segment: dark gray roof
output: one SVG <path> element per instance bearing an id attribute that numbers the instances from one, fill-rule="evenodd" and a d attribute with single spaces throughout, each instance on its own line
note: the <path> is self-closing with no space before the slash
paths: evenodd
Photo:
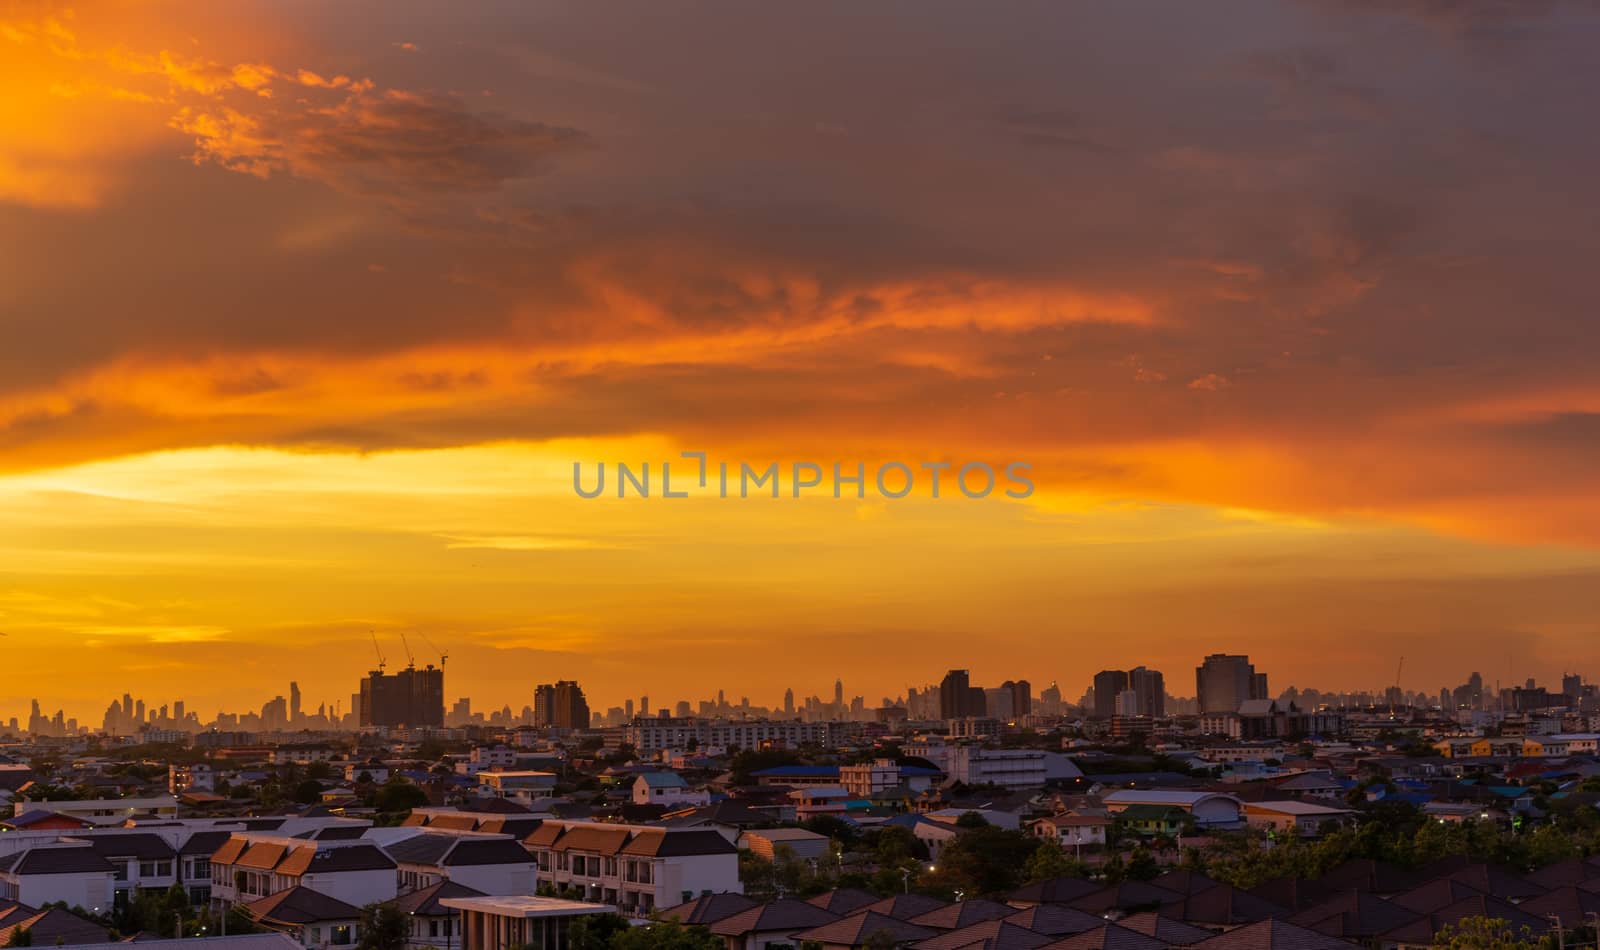
<path id="1" fill-rule="evenodd" d="M 483 896 L 483 892 L 450 880 L 445 880 L 431 886 L 401 895 L 393 903 L 403 913 L 410 915 L 429 916 L 448 916 L 455 912 L 439 903 L 440 899 Z"/>
<path id="2" fill-rule="evenodd" d="M 800 900 L 781 899 L 748 910 L 711 924 L 712 933 L 724 936 L 740 936 L 751 933 L 772 932 L 791 932 L 818 927 L 839 919 L 838 915 Z"/>
<path id="3" fill-rule="evenodd" d="M 50 874 L 96 872 L 103 871 L 108 873 L 113 870 L 111 864 L 93 848 L 81 846 L 47 846 L 33 848 L 0 858 L 0 870 L 7 870 L 16 874 Z"/>
<path id="4" fill-rule="evenodd" d="M 188 838 L 179 850 L 181 855 L 211 855 L 231 837 L 230 831 L 214 831 L 197 831 Z"/>
<path id="5" fill-rule="evenodd" d="M 398 863 L 413 864 L 436 865 L 456 842 L 457 836 L 441 833 L 424 832 L 385 846 L 387 853 Z"/>
<path id="6" fill-rule="evenodd" d="M 459 837 L 454 845 L 444 857 L 444 866 L 451 867 L 490 865 L 523 864 L 533 862 L 533 857 L 519 842 L 510 838 L 482 837 Z"/>
<path id="7" fill-rule="evenodd" d="M 733 893 L 718 893 L 697 897 L 688 902 L 658 911 L 662 920 L 675 919 L 686 925 L 703 925 L 722 920 L 757 906 L 757 902 L 743 894 Z"/>
<path id="8" fill-rule="evenodd" d="M 173 858 L 177 852 L 162 838 L 152 833 L 131 833 L 127 834 L 98 834 L 87 837 L 91 847 L 102 856 L 108 858 L 133 858 L 143 860 L 156 860 Z"/>
<path id="9" fill-rule="evenodd" d="M 354 920 L 360 918 L 360 909 L 337 899 L 303 886 L 296 886 L 245 905 L 246 912 L 255 919 L 285 924 L 303 924 L 334 920 Z"/>

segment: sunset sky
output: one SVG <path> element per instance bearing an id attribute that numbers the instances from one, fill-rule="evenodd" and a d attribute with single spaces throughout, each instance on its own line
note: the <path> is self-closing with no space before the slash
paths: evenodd
<path id="1" fill-rule="evenodd" d="M 655 705 L 725 690 L 763 704 L 845 686 L 873 703 L 965 666 L 981 684 L 1022 676 L 1078 696 L 1096 669 L 1146 664 L 1186 696 L 1203 653 L 1248 652 L 1277 688 L 1383 689 L 1405 655 L 1405 687 L 1436 692 L 1481 668 L 1489 682 L 1600 671 L 1600 339 L 1595 272 L 1600 253 L 1600 5 L 1578 0 L 1239 0 L 1091 3 L 578 3 L 391 0 L 0 0 L 0 717 L 25 716 L 30 698 L 95 723 L 113 694 L 186 701 L 203 716 L 258 707 L 297 677 L 309 703 L 348 701 L 379 637 L 393 666 L 405 632 L 420 660 L 448 650 L 447 698 L 521 709 L 537 682 L 577 677 L 600 709 L 648 691 Z M 1029 461 L 1037 491 L 1025 499 L 582 499 L 572 493 L 571 463 L 669 461 L 686 449 L 737 462 Z"/>

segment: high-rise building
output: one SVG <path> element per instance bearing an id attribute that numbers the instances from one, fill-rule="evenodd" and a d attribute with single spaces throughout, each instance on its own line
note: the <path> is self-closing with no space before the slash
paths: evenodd
<path id="1" fill-rule="evenodd" d="M 1116 713 L 1117 696 L 1129 688 L 1129 673 L 1123 670 L 1103 670 L 1095 675 L 1093 680 L 1094 698 L 1093 714 L 1095 718 L 1106 719 L 1112 718 Z"/>
<path id="2" fill-rule="evenodd" d="M 1248 700 L 1269 698 L 1266 673 L 1257 673 L 1246 655 L 1213 654 L 1206 657 L 1196 670 L 1198 707 L 1201 714 L 1217 712 L 1237 712 L 1241 704 Z"/>
<path id="3" fill-rule="evenodd" d="M 359 721 L 360 726 L 409 727 L 442 727 L 444 723 L 444 701 L 443 670 L 430 665 L 422 669 L 409 666 L 394 674 L 386 674 L 380 670 L 371 671 L 362 683 L 358 698 Z"/>
<path id="4" fill-rule="evenodd" d="M 578 730 L 590 728 L 591 714 L 582 690 L 576 681 L 561 680 L 553 684 L 541 684 L 535 688 L 533 715 L 535 726 L 550 727 L 567 730 Z"/>
<path id="5" fill-rule="evenodd" d="M 985 717 L 987 708 L 987 699 L 984 689 L 970 685 L 970 673 L 966 670 L 950 670 L 939 685 L 939 716 L 944 719 L 959 719 L 971 717 Z"/>
<path id="6" fill-rule="evenodd" d="M 302 712 L 302 697 L 300 688 L 296 681 L 290 681 L 289 688 L 288 720 L 290 724 L 296 724 L 301 720 Z"/>
<path id="7" fill-rule="evenodd" d="M 1159 671 L 1151 670 L 1141 666 L 1128 671 L 1128 688 L 1137 693 L 1139 714 L 1158 719 L 1165 717 L 1165 698 L 1164 675 Z"/>
<path id="8" fill-rule="evenodd" d="M 1010 691 L 1011 695 L 1010 703 L 1013 717 L 1018 718 L 1030 715 L 1033 709 L 1033 702 L 1031 692 L 1031 683 L 1026 680 L 1012 681 L 1008 680 L 1002 684 L 1001 688 Z"/>
<path id="9" fill-rule="evenodd" d="M 785 692 L 783 709 L 786 716 L 792 716 L 795 711 L 795 703 L 794 692 L 792 688 L 787 688 Z"/>
<path id="10" fill-rule="evenodd" d="M 1583 694 L 1583 683 L 1582 676 L 1577 674 L 1564 674 L 1562 678 L 1562 693 L 1570 699 L 1572 705 L 1577 705 Z"/>

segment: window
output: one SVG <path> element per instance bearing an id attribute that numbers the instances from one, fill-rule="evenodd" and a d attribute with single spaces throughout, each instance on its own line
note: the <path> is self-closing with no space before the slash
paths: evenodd
<path id="1" fill-rule="evenodd" d="M 141 877 L 167 877 L 172 875 L 172 862 L 168 860 L 158 860 L 154 861 L 141 861 L 139 865 Z"/>

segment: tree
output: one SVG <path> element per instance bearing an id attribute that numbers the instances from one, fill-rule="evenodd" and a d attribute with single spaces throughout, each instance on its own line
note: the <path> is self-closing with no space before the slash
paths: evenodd
<path id="1" fill-rule="evenodd" d="M 724 941 L 702 926 L 686 926 L 674 919 L 654 921 L 648 924 L 629 928 L 614 935 L 611 941 L 610 950 L 724 950 Z"/>
<path id="2" fill-rule="evenodd" d="M 1128 879 L 1138 881 L 1149 881 L 1160 875 L 1161 870 L 1152 851 L 1148 847 L 1140 846 L 1133 851 L 1130 857 L 1126 871 Z"/>
<path id="3" fill-rule="evenodd" d="M 360 924 L 362 933 L 356 950 L 404 950 L 409 933 L 409 918 L 392 904 L 371 904 L 363 908 Z"/>
<path id="4" fill-rule="evenodd" d="M 1024 867 L 1024 874 L 1028 884 L 1063 877 L 1085 877 L 1084 866 L 1067 854 L 1060 846 L 1047 842 L 1039 845 Z"/>
<path id="5" fill-rule="evenodd" d="M 27 927 L 21 927 L 14 931 L 6 945 L 8 947 L 31 947 L 33 944 L 31 929 Z"/>
<path id="6" fill-rule="evenodd" d="M 578 918 L 571 923 L 565 946 L 571 950 L 609 950 L 617 936 L 632 928 L 627 920 L 615 913 L 589 915 Z"/>
<path id="7" fill-rule="evenodd" d="M 428 804 L 427 794 L 420 788 L 399 776 L 394 776 L 379 788 L 374 798 L 374 807 L 380 812 L 402 812 Z"/>
<path id="8" fill-rule="evenodd" d="M 323 785 L 315 779 L 307 778 L 296 786 L 294 793 L 295 801 L 302 804 L 314 804 L 320 801 Z"/>
<path id="9" fill-rule="evenodd" d="M 1012 890 L 1021 885 L 1024 869 L 1040 844 L 1038 840 L 1019 831 L 1003 829 L 986 824 L 982 827 L 964 830 L 943 849 L 929 883 L 933 889 L 945 893 L 961 890 L 969 896 L 994 894 Z"/>
<path id="10" fill-rule="evenodd" d="M 1553 950 L 1556 942 L 1548 937 L 1535 937 L 1527 926 L 1513 931 L 1506 919 L 1475 916 L 1462 918 L 1453 925 L 1445 925 L 1435 935 L 1433 946 L 1442 950 Z"/>

